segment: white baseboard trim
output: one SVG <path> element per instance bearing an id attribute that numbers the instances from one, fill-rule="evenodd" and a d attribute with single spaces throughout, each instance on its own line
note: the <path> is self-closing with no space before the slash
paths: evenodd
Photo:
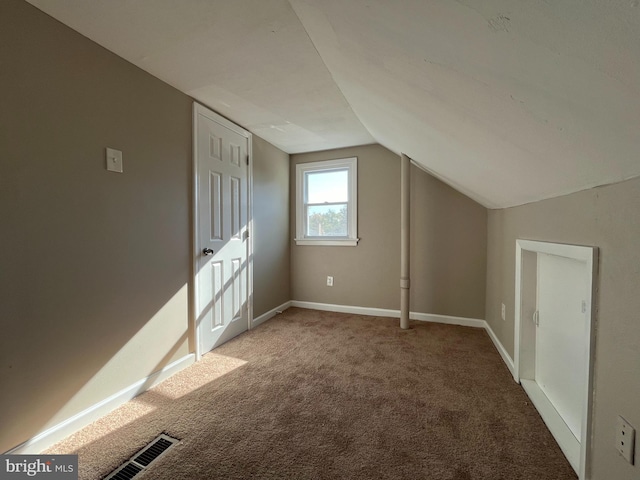
<path id="1" fill-rule="evenodd" d="M 38 453 L 110 412 L 119 406 L 134 398 L 141 393 L 154 386 L 195 362 L 195 354 L 191 353 L 173 362 L 162 369 L 142 379 L 62 422 L 40 433 L 18 446 L 5 454 L 29 454 Z M 252 321 L 252 328 L 265 322 L 290 307 L 345 313 L 396 318 L 400 317 L 400 310 L 330 304 L 291 300 L 259 316 Z M 481 328 L 485 329 L 508 368 L 513 376 L 515 370 L 513 361 L 487 322 L 483 320 L 478 319 L 414 312 L 410 312 L 410 318 L 414 320 Z"/>
<path id="2" fill-rule="evenodd" d="M 513 377 L 516 382 L 518 382 L 515 372 L 515 367 L 514 362 L 511 357 L 508 353 L 491 328 L 489 324 L 485 320 L 485 329 L 487 332 L 497 350 Z"/>
<path id="3" fill-rule="evenodd" d="M 438 323 L 465 326 L 477 328 L 485 328 L 485 320 L 463 317 L 458 317 L 436 314 L 429 314 L 414 312 L 410 312 L 410 319 L 414 320 Z"/>
<path id="4" fill-rule="evenodd" d="M 383 309 L 377 308 L 340 305 L 311 302 L 291 300 L 291 306 L 308 309 L 334 312 L 355 314 L 371 316 L 378 316 L 399 318 L 400 313 L 396 310 Z"/>
<path id="5" fill-rule="evenodd" d="M 340 305 L 300 301 L 290 301 L 292 307 L 296 307 L 317 310 L 373 316 L 378 316 L 396 318 L 400 318 L 400 310 L 365 307 Z M 449 316 L 437 314 L 430 314 L 415 312 L 410 312 L 410 319 L 414 320 L 457 325 L 481 328 L 485 328 L 485 321 L 478 319 Z"/>
<path id="6" fill-rule="evenodd" d="M 116 408 L 195 362 L 195 354 L 188 354 L 146 377 L 56 425 L 40 433 L 18 446 L 5 453 L 7 454 L 35 454 L 40 452 L 112 411 Z"/>
<path id="7" fill-rule="evenodd" d="M 259 325 L 272 318 L 280 312 L 282 312 L 291 307 L 292 301 L 287 301 L 279 306 L 274 308 L 267 312 L 254 319 L 251 324 L 251 328 L 257 327 Z"/>
<path id="8" fill-rule="evenodd" d="M 576 473 L 580 476 L 580 465 L 581 447 L 580 443 L 569 428 L 546 395 L 534 380 L 521 379 L 521 384 L 530 399 L 557 442 L 562 451 Z"/>
<path id="9" fill-rule="evenodd" d="M 415 320 L 472 327 L 485 329 L 495 346 L 504 362 L 515 379 L 515 371 L 514 362 L 489 325 L 485 320 L 436 314 L 430 314 L 415 312 L 410 312 L 410 319 Z M 374 316 L 381 316 L 395 318 L 400 318 L 400 310 L 352 306 L 300 301 L 292 300 L 289 306 L 309 309 Z"/>

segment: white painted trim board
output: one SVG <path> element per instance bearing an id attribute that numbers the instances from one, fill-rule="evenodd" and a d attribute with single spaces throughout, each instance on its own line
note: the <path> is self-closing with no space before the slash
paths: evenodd
<path id="1" fill-rule="evenodd" d="M 515 380 L 515 366 L 513 360 L 494 332 L 489 324 L 485 320 L 485 328 L 489 336 L 505 364 L 514 378 Z"/>
<path id="2" fill-rule="evenodd" d="M 516 239 L 515 280 L 514 371 L 514 377 L 523 387 L 536 407 L 580 479 L 587 480 L 591 477 L 591 463 L 594 375 L 594 358 L 596 327 L 595 306 L 599 251 L 597 247 L 554 243 L 520 239 Z M 582 423 L 582 433 L 577 453 L 575 447 L 571 445 L 562 429 L 567 426 L 553 406 L 549 408 L 541 398 L 545 396 L 546 402 L 550 403 L 534 380 L 522 378 L 521 372 L 520 351 L 523 342 L 521 325 L 522 321 L 521 303 L 522 277 L 523 273 L 522 264 L 524 251 L 560 256 L 585 262 L 590 275 L 585 301 L 588 337 L 585 342 L 588 360 L 584 395 L 585 401 Z M 533 384 L 526 381 L 533 380 Z"/>
<path id="3" fill-rule="evenodd" d="M 485 329 L 501 357 L 511 374 L 515 377 L 514 372 L 515 372 L 514 361 L 493 331 L 488 323 L 484 320 L 480 319 L 414 312 L 410 312 L 410 319 L 414 320 L 480 328 Z M 374 316 L 379 316 L 395 318 L 400 318 L 400 310 L 330 304 L 291 300 L 290 306 L 295 307 L 326 311 Z"/>
<path id="4" fill-rule="evenodd" d="M 278 314 L 284 311 L 290 307 L 292 302 L 288 301 L 279 306 L 272 309 L 256 318 L 251 320 L 251 328 L 254 328 L 272 318 Z"/>
<path id="5" fill-rule="evenodd" d="M 514 376 L 515 369 L 513 360 L 507 351 L 489 325 L 485 320 L 436 314 L 431 314 L 416 312 L 410 312 L 410 319 L 414 320 L 480 328 L 485 329 L 509 371 Z M 290 306 L 309 309 L 318 310 L 374 316 L 381 316 L 395 318 L 400 318 L 400 310 L 330 304 L 300 301 L 290 301 Z"/>
<path id="6" fill-rule="evenodd" d="M 71 434 L 110 412 L 119 406 L 134 398 L 139 394 L 154 386 L 195 362 L 195 354 L 192 353 L 168 365 L 161 370 L 146 377 L 55 426 L 50 428 L 6 453 L 13 454 L 19 454 L 38 453 Z M 351 306 L 298 301 L 287 301 L 252 320 L 250 327 L 254 328 L 289 308 L 294 307 L 353 314 L 399 318 L 400 314 L 399 310 Z M 486 329 L 489 335 L 509 370 L 513 372 L 513 362 L 508 354 L 485 320 L 415 312 L 411 312 L 410 318 L 414 320 L 472 327 Z"/>
<path id="7" fill-rule="evenodd" d="M 368 307 L 352 306 L 311 302 L 292 300 L 290 306 L 295 307 L 317 310 L 345 313 L 396 318 L 400 318 L 400 311 L 393 309 L 387 309 Z M 457 325 L 479 328 L 485 328 L 485 321 L 478 319 L 451 316 L 436 314 L 431 314 L 415 312 L 410 312 L 410 319 L 414 320 Z"/>
<path id="8" fill-rule="evenodd" d="M 141 379 L 129 386 L 56 425 L 38 434 L 20 445 L 10 450 L 5 454 L 34 454 L 39 453 L 52 445 L 109 413 L 121 405 L 134 398 L 138 395 L 158 384 L 195 362 L 195 354 L 188 354 L 157 371 Z"/>
<path id="9" fill-rule="evenodd" d="M 573 434 L 553 405 L 534 380 L 521 379 L 521 385 L 537 410 L 562 451 L 574 470 L 578 473 L 580 466 L 580 456 L 581 444 Z"/>

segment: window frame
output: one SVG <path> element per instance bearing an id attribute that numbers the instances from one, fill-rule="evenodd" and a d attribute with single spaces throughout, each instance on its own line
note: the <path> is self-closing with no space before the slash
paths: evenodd
<path id="1" fill-rule="evenodd" d="M 296 164 L 296 234 L 295 241 L 297 245 L 340 246 L 356 246 L 359 240 L 357 233 L 357 156 L 339 159 L 300 163 Z M 306 228 L 305 208 L 306 204 L 306 184 L 305 180 L 306 174 L 326 171 L 339 170 L 347 169 L 348 175 L 347 225 L 347 237 L 334 236 L 316 237 L 305 236 Z"/>

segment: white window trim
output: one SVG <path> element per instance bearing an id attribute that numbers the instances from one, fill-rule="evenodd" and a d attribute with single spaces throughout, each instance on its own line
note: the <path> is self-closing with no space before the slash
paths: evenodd
<path id="1" fill-rule="evenodd" d="M 296 164 L 296 236 L 295 240 L 297 245 L 338 246 L 356 246 L 359 240 L 357 234 L 357 157 L 351 157 L 340 159 Z M 339 168 L 349 168 L 349 198 L 347 210 L 347 214 L 349 219 L 347 237 L 329 237 L 325 238 L 311 237 L 305 237 L 304 220 L 304 177 L 307 172 L 313 171 L 332 170 Z"/>

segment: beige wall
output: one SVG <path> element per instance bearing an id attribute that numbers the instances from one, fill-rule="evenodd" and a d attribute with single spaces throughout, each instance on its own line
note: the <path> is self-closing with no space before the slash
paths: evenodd
<path id="1" fill-rule="evenodd" d="M 413 166 L 411 173 L 411 187 L 412 191 L 411 206 L 411 284 L 412 290 L 411 311 L 483 319 L 485 312 L 485 301 L 487 222 L 487 209 L 417 167 Z"/>
<path id="2" fill-rule="evenodd" d="M 635 428 L 640 428 L 640 319 L 638 313 L 640 309 L 640 250 L 638 246 L 640 229 L 640 178 L 625 182 L 509 209 L 489 212 L 487 287 L 487 320 L 509 353 L 513 356 L 514 312 L 515 242 L 517 238 L 596 246 L 600 249 L 597 333 L 595 356 L 595 405 L 593 471 L 595 480 L 624 480 L 639 479 L 640 466 L 631 466 L 619 456 L 614 448 L 614 427 L 617 415 L 623 415 Z M 500 302 L 507 305 L 507 322 L 500 319 Z M 640 458 L 640 442 L 636 443 L 636 458 Z"/>
<path id="3" fill-rule="evenodd" d="M 291 258 L 292 300 L 391 309 L 399 309 L 400 187 L 400 161 L 398 156 L 378 144 L 344 149 L 295 155 L 291 156 L 291 211 L 295 213 L 295 165 L 299 163 L 358 156 L 358 236 L 360 240 L 357 247 L 296 246 L 293 240 L 295 233 L 295 214 L 291 219 Z M 411 272 L 412 280 L 412 309 L 417 312 L 483 318 L 484 312 L 486 239 L 486 209 L 415 167 L 412 170 L 412 220 L 413 224 Z M 334 275 L 334 287 L 326 287 L 327 275 Z"/>
<path id="4" fill-rule="evenodd" d="M 190 272 L 191 99 L 69 29 L 21 0 L 0 1 L 0 88 L 3 97 L 0 112 L 0 296 L 0 386 L 0 453 L 12 448 L 48 426 L 54 425 L 188 353 L 188 283 Z M 104 148 L 108 146 L 124 151 L 124 175 L 105 171 Z"/>
<path id="5" fill-rule="evenodd" d="M 355 306 L 395 309 L 399 306 L 399 261 L 400 240 L 399 235 L 400 163 L 398 158 L 380 145 L 365 146 L 291 156 L 291 250 L 292 300 Z M 358 156 L 358 236 L 360 240 L 357 247 L 296 246 L 293 238 L 295 234 L 295 165 L 304 162 L 344 158 Z M 334 277 L 334 287 L 326 287 L 326 278 L 329 274 Z"/>
<path id="6" fill-rule="evenodd" d="M 289 207 L 289 155 L 283 152 L 257 136 L 253 134 L 253 206 L 254 256 L 253 260 L 254 292 L 253 306 L 255 318 L 291 300 L 290 281 Z"/>

